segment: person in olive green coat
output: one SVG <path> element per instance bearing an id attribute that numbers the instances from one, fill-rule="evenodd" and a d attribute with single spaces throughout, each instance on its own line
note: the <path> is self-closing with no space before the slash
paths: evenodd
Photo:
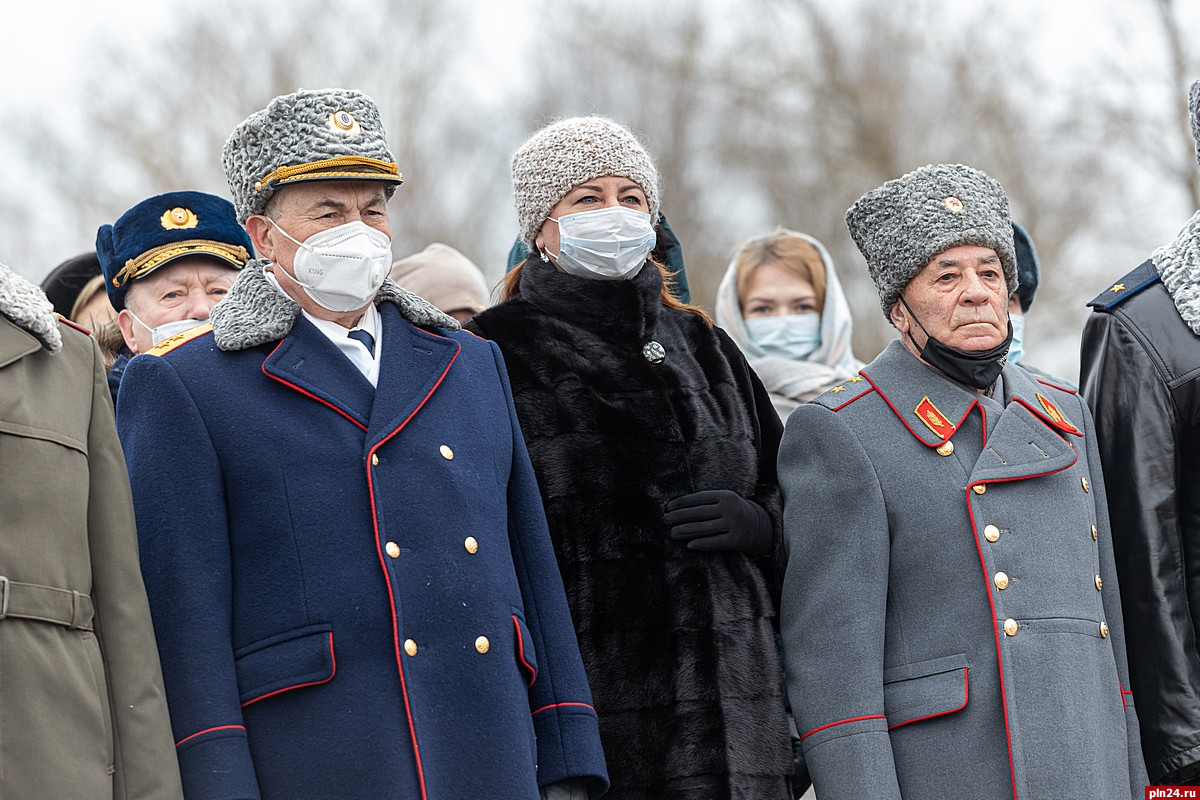
<path id="1" fill-rule="evenodd" d="M 182 796 L 156 647 L 139 565 L 130 491 L 99 351 L 91 336 L 58 319 L 41 291 L 0 264 L 0 799 L 49 798 L 56 800 L 172 800 Z"/>

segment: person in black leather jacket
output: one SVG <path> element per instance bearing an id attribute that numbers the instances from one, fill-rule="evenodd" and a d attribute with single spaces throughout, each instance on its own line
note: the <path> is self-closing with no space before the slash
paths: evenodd
<path id="1" fill-rule="evenodd" d="M 1151 780 L 1159 784 L 1194 784 L 1200 777 L 1200 450 L 1200 215 L 1199 211 L 1184 226 L 1175 241 L 1153 252 L 1153 257 L 1113 283 L 1088 305 L 1094 309 L 1083 332 L 1080 385 L 1096 421 L 1126 625 L 1131 685 L 1137 703 L 1144 753 Z M 1192 126 L 1200 153 L 1200 84 L 1198 80 L 1189 91 Z"/>

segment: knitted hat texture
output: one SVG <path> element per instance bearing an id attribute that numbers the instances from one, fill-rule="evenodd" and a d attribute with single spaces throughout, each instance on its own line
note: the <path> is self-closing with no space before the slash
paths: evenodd
<path id="1" fill-rule="evenodd" d="M 646 194 L 652 219 L 657 220 L 659 208 L 659 175 L 648 153 L 629 130 L 611 119 L 597 116 L 564 119 L 543 128 L 531 136 L 513 155 L 512 172 L 517 215 L 522 239 L 531 251 L 535 249 L 535 239 L 552 208 L 573 188 L 591 179 L 606 176 L 626 177 L 638 184 Z"/>

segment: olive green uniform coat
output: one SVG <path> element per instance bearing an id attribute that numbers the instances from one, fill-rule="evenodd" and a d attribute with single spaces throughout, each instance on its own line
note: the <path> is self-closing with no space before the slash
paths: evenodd
<path id="1" fill-rule="evenodd" d="M 139 567 L 130 492 L 99 351 L 90 336 L 55 320 L 48 303 L 32 286 L 0 266 L 0 800 L 154 800 L 182 797 L 154 638 Z"/>

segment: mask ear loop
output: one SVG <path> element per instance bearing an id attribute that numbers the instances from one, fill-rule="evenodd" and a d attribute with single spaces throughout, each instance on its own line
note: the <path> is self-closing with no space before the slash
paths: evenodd
<path id="1" fill-rule="evenodd" d="M 926 335 L 927 339 L 927 343 L 932 338 L 915 313 L 911 308 L 901 293 L 898 298 L 912 318 Z M 923 347 L 917 344 L 914 337 L 911 336 L 911 328 L 907 333 L 908 337 L 913 344 L 919 351 L 923 351 Z"/>

